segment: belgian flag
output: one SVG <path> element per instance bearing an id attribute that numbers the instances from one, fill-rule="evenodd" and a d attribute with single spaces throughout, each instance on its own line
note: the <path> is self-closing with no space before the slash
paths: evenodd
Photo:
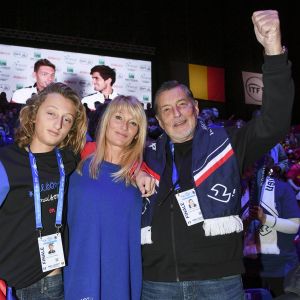
<path id="1" fill-rule="evenodd" d="M 189 85 L 192 92 L 195 98 L 205 100 L 209 100 L 219 102 L 225 102 L 225 95 L 224 72 L 224 68 L 212 67 L 200 65 L 193 64 L 189 64 Z"/>

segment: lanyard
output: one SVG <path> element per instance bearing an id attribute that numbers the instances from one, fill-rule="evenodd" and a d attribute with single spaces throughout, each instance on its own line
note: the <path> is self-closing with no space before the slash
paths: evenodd
<path id="1" fill-rule="evenodd" d="M 39 178 L 38 173 L 35 156 L 34 156 L 29 147 L 28 146 L 29 151 L 29 155 L 30 163 L 32 174 L 33 182 L 34 196 L 35 214 L 36 228 L 40 230 L 44 227 L 42 225 L 41 214 L 41 210 L 40 189 Z M 62 157 L 58 149 L 55 149 L 57 161 L 58 163 L 60 175 L 60 179 L 58 199 L 57 206 L 55 226 L 60 229 L 62 222 L 63 200 L 64 196 L 65 176 L 64 167 Z"/>
<path id="2" fill-rule="evenodd" d="M 177 191 L 180 189 L 179 182 L 178 184 L 179 180 L 177 168 L 175 162 L 174 145 L 170 140 L 170 148 L 172 155 L 172 183 L 174 187 L 174 190 Z"/>
<path id="3" fill-rule="evenodd" d="M 167 198 L 171 195 L 171 193 L 175 191 L 176 192 L 180 190 L 178 173 L 177 168 L 175 162 L 174 149 L 174 145 L 170 140 L 170 143 L 169 143 L 172 156 L 172 186 L 168 192 L 162 199 L 158 204 L 160 206 L 164 203 Z"/>

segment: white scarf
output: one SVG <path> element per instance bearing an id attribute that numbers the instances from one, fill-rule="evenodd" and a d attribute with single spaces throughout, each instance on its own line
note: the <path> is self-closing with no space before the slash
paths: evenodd
<path id="1" fill-rule="evenodd" d="M 245 234 L 244 245 L 244 255 L 247 256 L 255 255 L 259 253 L 268 254 L 275 254 L 279 255 L 280 251 L 277 244 L 277 231 L 271 227 L 267 225 L 260 225 L 258 229 L 258 223 L 255 219 L 252 223 Z M 262 188 L 260 204 L 267 212 L 269 214 L 277 218 L 278 214 L 277 210 L 275 206 L 275 179 L 268 176 L 265 183 Z M 244 217 L 248 214 L 249 210 L 247 208 L 242 216 Z M 256 232 L 259 228 L 259 242 L 256 237 Z"/>
<path id="2" fill-rule="evenodd" d="M 261 253 L 268 254 L 279 254 L 280 252 L 277 243 L 277 231 L 272 227 L 266 225 L 262 225 L 260 231 Z M 268 176 L 266 179 L 265 185 L 263 186 L 263 190 L 261 198 L 261 206 L 271 215 L 276 219 L 278 216 L 278 212 L 276 208 L 275 201 L 275 179 Z"/>

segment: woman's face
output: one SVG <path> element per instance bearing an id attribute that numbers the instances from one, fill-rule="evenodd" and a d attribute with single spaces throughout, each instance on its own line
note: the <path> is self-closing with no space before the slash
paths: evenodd
<path id="1" fill-rule="evenodd" d="M 137 120 L 133 116 L 132 114 L 125 109 L 113 113 L 108 123 L 106 134 L 106 141 L 107 145 L 124 149 L 129 145 L 130 145 L 133 140 L 137 135 L 139 128 Z"/>

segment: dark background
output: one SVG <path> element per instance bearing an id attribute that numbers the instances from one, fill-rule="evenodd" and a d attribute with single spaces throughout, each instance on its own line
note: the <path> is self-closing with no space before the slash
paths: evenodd
<path id="1" fill-rule="evenodd" d="M 34 1 L 10 1 L 1 2 L 0 29 L 0 43 L 96 54 L 141 59 L 150 59 L 153 63 L 153 93 L 164 80 L 175 79 L 186 82 L 187 64 L 192 63 L 225 68 L 225 82 L 226 104 L 199 100 L 202 107 L 218 107 L 222 117 L 227 118 L 233 115 L 248 120 L 256 106 L 244 104 L 244 98 L 241 71 L 261 72 L 262 58 L 262 47 L 256 40 L 251 19 L 253 11 L 263 9 L 277 9 L 280 15 L 283 43 L 289 49 L 289 57 L 293 64 L 293 75 L 295 82 L 296 92 L 292 123 L 300 123 L 299 91 L 300 61 L 300 40 L 297 22 L 300 18 L 295 1 L 284 0 L 278 1 L 265 0 L 207 1 L 190 0 L 180 1 L 176 0 L 144 1 L 140 0 L 122 1 L 82 1 L 78 4 L 68 1 L 59 2 L 46 0 Z"/>

